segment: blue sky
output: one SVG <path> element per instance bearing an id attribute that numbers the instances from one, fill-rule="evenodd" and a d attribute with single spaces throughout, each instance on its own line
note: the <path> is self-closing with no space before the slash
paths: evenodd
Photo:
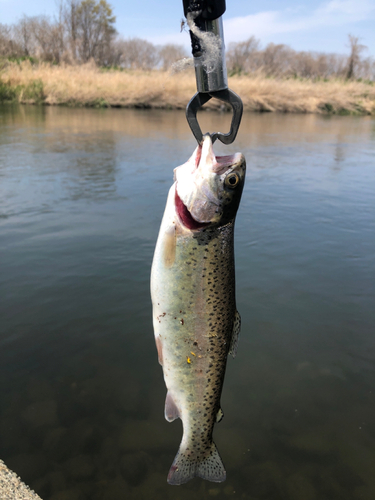
<path id="1" fill-rule="evenodd" d="M 225 44 L 246 40 L 249 36 L 254 35 L 261 41 L 262 47 L 271 42 L 286 44 L 297 50 L 309 50 L 325 52 L 348 53 L 348 33 L 358 36 L 362 44 L 366 45 L 369 49 L 363 54 L 375 57 L 375 0 L 330 0 L 326 1 L 282 0 L 226 0 L 227 8 L 224 19 Z M 156 44 L 161 44 L 169 42 L 189 46 L 189 38 L 186 32 L 180 33 L 180 23 L 182 16 L 182 0 L 166 0 L 159 2 L 152 0 L 145 0 L 138 2 L 127 0 L 109 0 L 117 19 L 116 26 L 118 32 L 126 38 L 136 36 L 147 39 Z M 12 24 L 25 14 L 30 16 L 42 14 L 53 16 L 57 9 L 54 0 L 0 0 L 0 22 Z"/>

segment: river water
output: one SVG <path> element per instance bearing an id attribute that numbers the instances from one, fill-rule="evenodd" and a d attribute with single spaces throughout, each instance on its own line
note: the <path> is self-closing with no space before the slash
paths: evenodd
<path id="1" fill-rule="evenodd" d="M 180 487 L 167 486 L 166 477 L 181 439 L 181 421 L 170 424 L 163 419 L 165 389 L 153 339 L 149 282 L 151 260 L 173 169 L 187 160 L 196 146 L 182 111 L 106 110 L 1 106 L 0 110 L 0 457 L 46 500 L 176 500 L 236 498 L 250 500 L 369 500 L 375 498 L 375 255 L 375 119 L 368 117 L 329 117 L 309 115 L 246 114 L 234 146 L 215 145 L 216 153 L 244 152 L 248 166 L 246 184 L 236 224 L 237 305 L 242 317 L 242 330 L 237 358 L 229 360 L 222 401 L 225 418 L 215 428 L 215 440 L 227 470 L 227 481 L 219 485 L 196 479 Z M 227 131 L 229 116 L 203 112 L 202 129 Z"/>

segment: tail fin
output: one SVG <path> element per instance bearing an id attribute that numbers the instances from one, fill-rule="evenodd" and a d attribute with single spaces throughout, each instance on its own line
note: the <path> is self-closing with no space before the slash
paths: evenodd
<path id="1" fill-rule="evenodd" d="M 206 480 L 214 482 L 223 482 L 226 478 L 226 472 L 221 458 L 214 442 L 212 442 L 211 449 L 208 455 L 201 459 L 190 457 L 179 449 L 179 450 L 170 469 L 167 480 L 170 485 L 178 485 L 183 484 L 195 477 L 199 477 Z"/>

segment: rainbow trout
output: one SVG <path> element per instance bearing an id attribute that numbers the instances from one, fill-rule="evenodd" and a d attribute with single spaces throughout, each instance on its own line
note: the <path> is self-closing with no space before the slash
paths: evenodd
<path id="1" fill-rule="evenodd" d="M 240 317 L 236 310 L 233 235 L 235 218 L 242 192 L 245 178 L 245 158 L 239 153 L 229 156 L 215 157 L 210 136 L 206 135 L 188 162 L 175 169 L 175 181 L 170 189 L 155 250 L 151 274 L 151 291 L 153 307 L 153 323 L 159 361 L 163 368 L 165 383 L 168 390 L 165 405 L 165 418 L 170 422 L 179 417 L 183 423 L 183 437 L 177 454 L 168 475 L 168 483 L 176 485 L 182 484 L 197 476 L 210 481 L 220 482 L 225 480 L 226 474 L 223 464 L 212 438 L 214 424 L 222 419 L 223 413 L 220 406 L 220 400 L 228 353 L 235 357 L 240 327 Z"/>

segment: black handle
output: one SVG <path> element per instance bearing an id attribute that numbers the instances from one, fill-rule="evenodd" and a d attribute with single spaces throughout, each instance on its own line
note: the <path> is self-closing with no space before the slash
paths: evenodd
<path id="1" fill-rule="evenodd" d="M 224 14 L 226 7 L 225 0 L 183 0 L 184 14 L 186 18 L 189 12 L 202 11 L 199 17 L 205 20 L 214 20 L 218 18 Z"/>

